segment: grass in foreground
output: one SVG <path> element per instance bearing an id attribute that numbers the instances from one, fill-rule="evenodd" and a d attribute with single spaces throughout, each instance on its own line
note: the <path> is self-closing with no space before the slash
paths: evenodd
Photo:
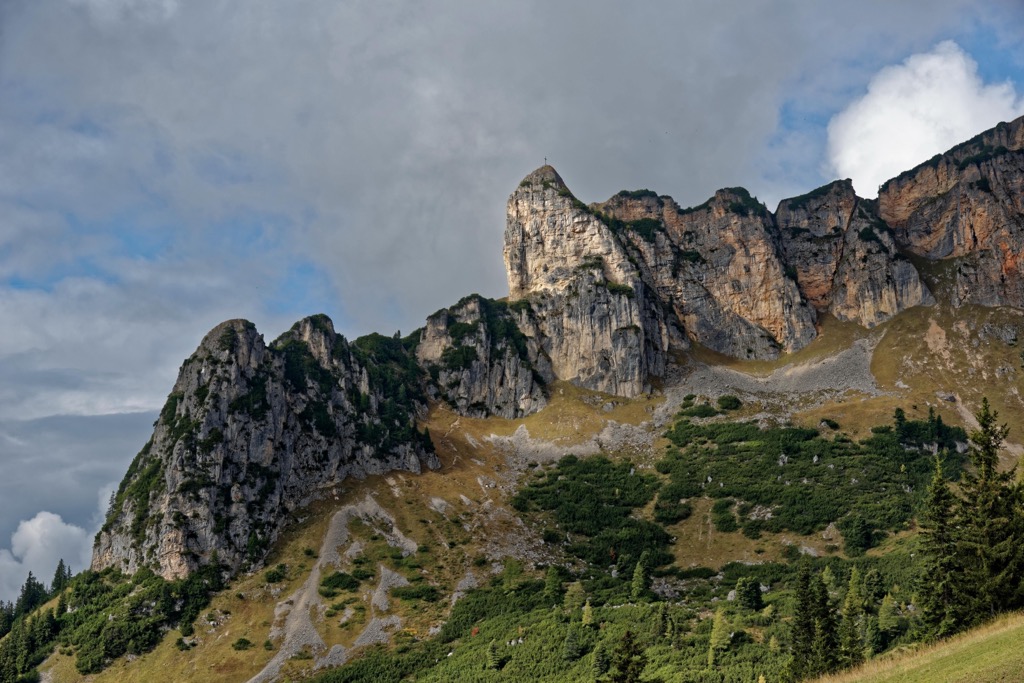
<path id="1" fill-rule="evenodd" d="M 1024 614 L 1016 613 L 1000 617 L 988 624 L 949 640 L 922 648 L 876 659 L 857 669 L 819 679 L 819 683 L 952 683 L 966 681 L 973 683 L 992 683 L 1024 680 L 1024 649 L 1020 646 L 1024 637 Z"/>

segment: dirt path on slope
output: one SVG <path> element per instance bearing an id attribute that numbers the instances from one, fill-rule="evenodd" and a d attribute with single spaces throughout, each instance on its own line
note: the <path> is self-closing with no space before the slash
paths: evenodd
<path id="1" fill-rule="evenodd" d="M 354 518 L 367 520 L 382 519 L 391 521 L 392 532 L 384 534 L 389 545 L 412 552 L 417 545 L 398 531 L 393 519 L 369 494 L 361 502 L 345 506 L 333 515 L 319 551 L 318 558 L 305 582 L 289 598 L 277 604 L 270 640 L 281 640 L 278 652 L 259 673 L 249 679 L 248 683 L 273 683 L 279 679 L 283 665 L 300 652 L 307 651 L 315 657 L 314 670 L 342 665 L 347 661 L 348 651 L 342 645 L 335 645 L 326 652 L 327 645 L 315 627 L 314 618 L 319 620 L 326 606 L 318 591 L 323 570 L 330 567 L 340 569 L 342 561 L 338 548 L 347 544 L 349 538 L 348 525 Z M 396 615 L 381 617 L 374 614 L 356 640 L 355 646 L 389 641 L 390 632 L 400 627 L 401 619 Z M 405 578 L 381 566 L 379 586 L 374 591 L 371 607 L 375 612 L 389 609 L 387 595 L 391 588 L 408 583 Z M 282 617 L 285 622 L 280 626 L 276 625 Z"/>

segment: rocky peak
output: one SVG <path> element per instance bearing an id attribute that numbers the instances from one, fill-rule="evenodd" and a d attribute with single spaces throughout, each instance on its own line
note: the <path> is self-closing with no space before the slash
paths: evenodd
<path id="1" fill-rule="evenodd" d="M 601 260 L 601 275 L 616 285 L 630 286 L 637 274 L 625 251 L 605 224 L 595 216 L 586 205 L 576 199 L 552 167 L 544 166 L 528 175 L 508 199 L 504 253 L 511 300 L 523 299 L 534 293 L 559 291 L 571 286 L 575 279 L 574 270 L 582 264 Z"/>
<path id="2" fill-rule="evenodd" d="M 114 567 L 131 572 L 146 565 L 167 578 L 182 577 L 216 557 L 233 570 L 257 566 L 294 511 L 347 479 L 402 469 L 415 472 L 439 465 L 428 438 L 416 428 L 416 413 L 426 407 L 419 372 L 400 340 L 373 335 L 350 344 L 335 333 L 327 316 L 314 316 L 301 321 L 267 348 L 252 322 L 233 319 L 214 328 L 184 365 L 156 424 L 153 436 L 130 466 L 94 548 L 93 569 Z"/>
<path id="3" fill-rule="evenodd" d="M 782 263 L 780 243 L 772 214 L 743 188 L 724 188 L 698 207 L 682 209 L 672 198 L 646 190 L 621 193 L 592 208 L 614 227 L 663 303 L 670 308 L 690 339 L 720 352 L 742 358 L 775 358 L 780 352 L 798 349 L 814 338 L 814 313 L 804 302 Z"/>
<path id="4" fill-rule="evenodd" d="M 663 373 L 670 332 L 660 306 L 650 294 L 631 255 L 609 225 L 590 208 L 575 198 L 552 167 L 543 167 L 527 176 L 508 200 L 504 253 L 511 299 L 528 301 L 530 314 L 524 321 L 523 334 L 537 343 L 541 353 L 549 362 L 553 376 L 593 389 L 632 397 L 648 389 L 650 377 Z"/>
<path id="5" fill-rule="evenodd" d="M 552 379 L 550 365 L 541 353 L 535 339 L 527 337 L 521 329 L 531 329 L 528 304 L 510 306 L 507 302 L 490 300 L 474 294 L 430 316 L 420 334 L 415 356 L 432 378 L 429 390 L 434 398 L 442 398 L 461 414 L 479 417 L 494 415 L 509 418 L 521 417 L 540 409 L 546 404 L 544 385 Z"/>
<path id="6" fill-rule="evenodd" d="M 1003 123 L 888 181 L 880 189 L 878 204 L 881 217 L 895 229 L 897 244 L 910 253 L 932 260 L 955 259 L 956 265 L 951 304 L 965 304 L 1024 306 L 1024 280 L 1021 276 L 1020 255 L 1024 249 L 1024 116 L 1009 123 Z"/>

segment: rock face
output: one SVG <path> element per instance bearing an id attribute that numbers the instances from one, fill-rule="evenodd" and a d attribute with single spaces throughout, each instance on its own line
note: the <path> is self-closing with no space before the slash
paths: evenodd
<path id="1" fill-rule="evenodd" d="M 841 320 L 853 321 L 865 327 L 872 327 L 913 306 L 933 304 L 934 300 L 912 264 L 898 252 L 892 229 L 878 216 L 876 204 L 857 197 L 849 180 L 834 182 L 803 196 L 782 201 L 777 209 L 776 218 L 782 236 L 785 261 L 794 273 L 803 296 L 818 312 L 827 312 Z"/>
<path id="2" fill-rule="evenodd" d="M 626 248 L 603 221 L 572 195 L 553 168 L 546 165 L 526 177 L 509 199 L 504 251 L 511 300 L 529 314 L 523 316 L 520 329 L 546 359 L 552 375 L 590 389 L 630 397 L 650 389 L 650 377 L 663 375 L 671 339 L 678 336 Z"/>
<path id="3" fill-rule="evenodd" d="M 1009 123 L 1004 123 L 888 181 L 879 189 L 880 216 L 896 230 L 896 242 L 908 252 L 931 260 L 952 259 L 954 278 L 950 302 L 956 306 L 968 303 L 984 305 L 1024 307 L 1024 280 L 1021 276 L 1021 254 L 1024 249 L 1024 117 Z"/>
<path id="4" fill-rule="evenodd" d="M 517 418 L 536 411 L 547 404 L 542 386 L 553 378 L 550 364 L 539 351 L 537 341 L 526 337 L 520 328 L 532 329 L 529 306 L 514 306 L 473 295 L 449 308 L 441 310 L 429 317 L 421 333 L 416 355 L 433 380 L 428 389 L 433 397 L 442 398 L 460 413 L 477 417 L 496 415 L 507 418 Z"/>
<path id="5" fill-rule="evenodd" d="M 771 358 L 801 348 L 815 338 L 814 312 L 803 300 L 782 259 L 781 242 L 771 214 L 742 188 L 732 188 L 718 191 L 707 203 L 692 209 L 682 209 L 669 197 L 659 197 L 650 192 L 622 193 L 593 208 L 599 216 L 613 226 L 665 306 L 673 312 L 690 339 L 721 353 L 743 358 Z"/>
<path id="6" fill-rule="evenodd" d="M 233 570 L 258 565 L 292 512 L 348 477 L 363 477 L 399 469 L 414 472 L 439 464 L 427 437 L 416 430 L 415 413 L 426 404 L 419 390 L 419 368 L 400 340 L 374 335 L 349 343 L 335 333 L 328 317 L 316 316 L 303 320 L 268 347 L 251 323 L 233 319 L 214 328 L 184 365 L 156 424 L 153 437 L 139 453 L 122 482 L 106 522 L 95 543 L 92 569 L 114 567 L 130 572 L 148 565 L 166 578 L 181 577 L 216 557 Z"/>

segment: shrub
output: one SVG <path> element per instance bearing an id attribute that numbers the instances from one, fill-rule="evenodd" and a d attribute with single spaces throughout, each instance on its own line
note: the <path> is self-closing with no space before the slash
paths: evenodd
<path id="1" fill-rule="evenodd" d="M 739 398 L 733 395 L 723 395 L 718 397 L 717 401 L 718 407 L 722 410 L 736 410 L 740 408 L 742 404 Z"/>
<path id="2" fill-rule="evenodd" d="M 247 639 L 243 637 L 241 637 L 232 644 L 232 648 L 237 651 L 242 651 L 250 649 L 253 645 L 253 643 Z"/>
<path id="3" fill-rule="evenodd" d="M 287 564 L 279 564 L 275 567 L 264 572 L 264 579 L 269 583 L 277 583 L 283 581 L 287 578 Z"/>
<path id="4" fill-rule="evenodd" d="M 360 580 L 351 575 L 344 572 L 336 571 L 321 580 L 319 592 L 325 597 L 334 597 L 339 591 L 349 591 L 356 590 L 360 584 Z"/>
<path id="5" fill-rule="evenodd" d="M 394 588 L 391 592 L 393 596 L 403 600 L 422 600 L 428 602 L 435 602 L 440 599 L 440 594 L 436 587 L 425 584 L 414 585 Z"/>
<path id="6" fill-rule="evenodd" d="M 680 412 L 680 415 L 688 417 L 704 418 L 713 417 L 719 414 L 719 411 L 709 404 L 705 403 L 703 404 L 699 404 L 685 409 Z"/>

